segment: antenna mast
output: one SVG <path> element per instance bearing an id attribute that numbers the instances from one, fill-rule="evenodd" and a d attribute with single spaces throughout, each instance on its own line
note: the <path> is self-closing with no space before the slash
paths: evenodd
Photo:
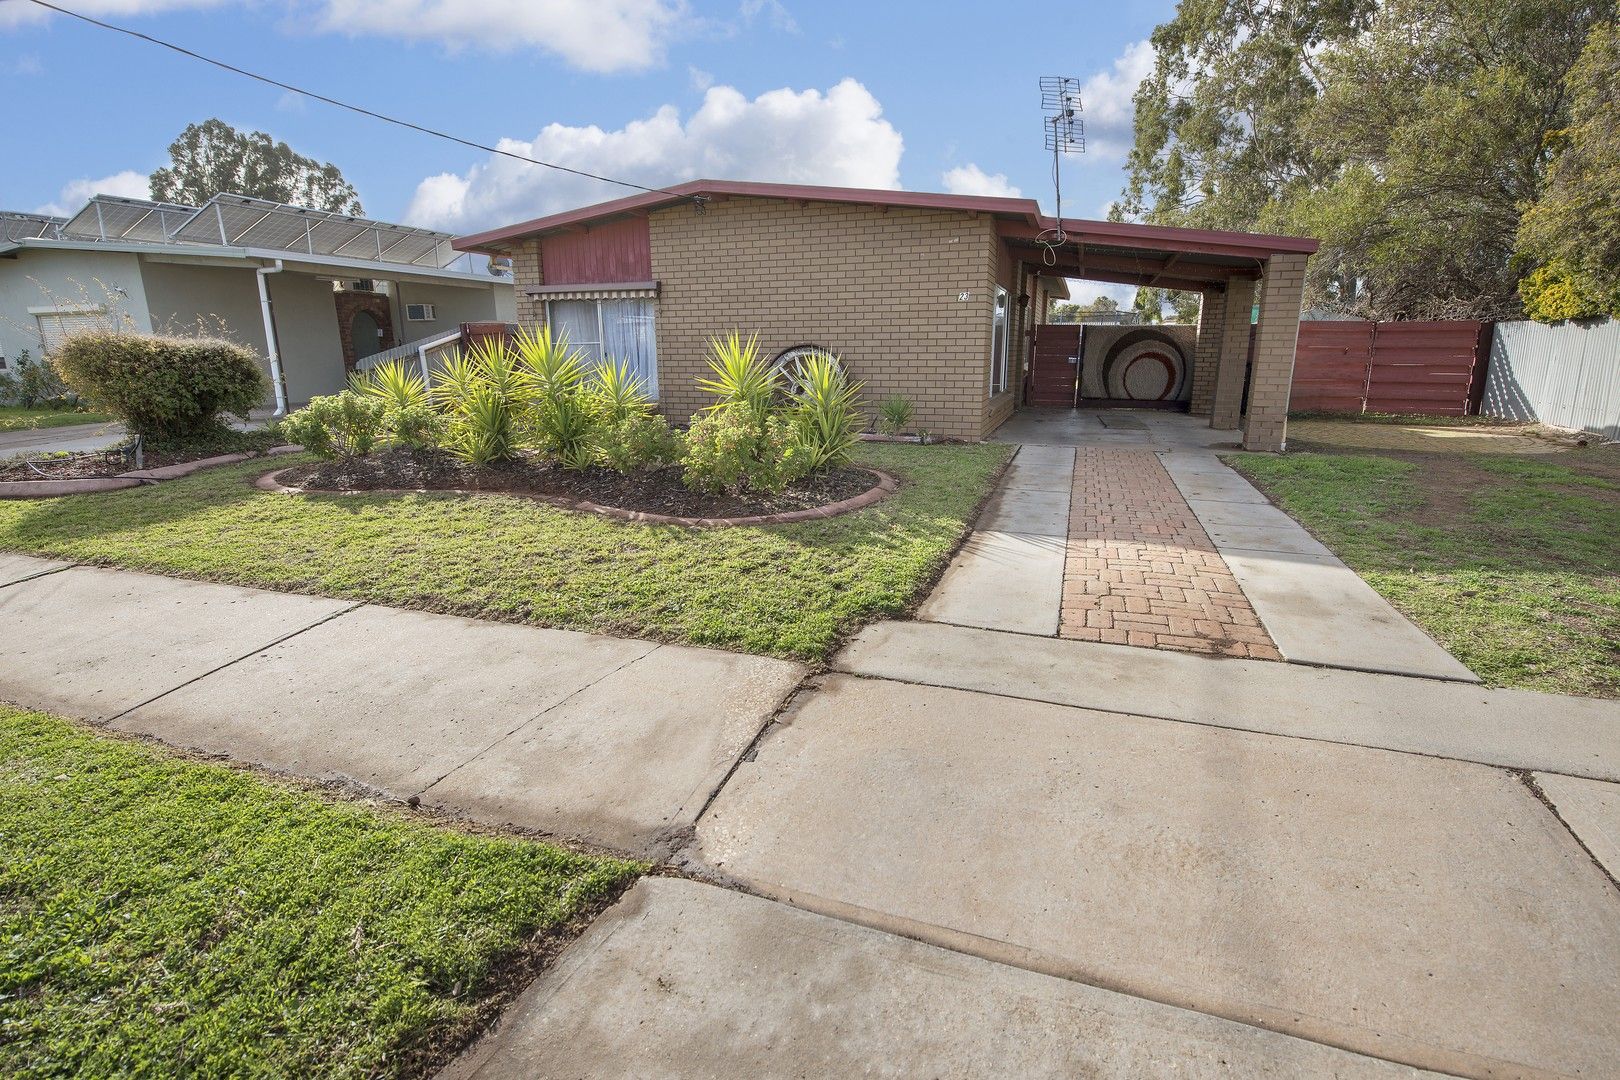
<path id="1" fill-rule="evenodd" d="M 1036 240 L 1046 248 L 1044 258 L 1049 265 L 1055 262 L 1055 250 L 1067 240 L 1062 225 L 1061 160 L 1063 154 L 1084 153 L 1085 147 L 1080 82 L 1079 78 L 1064 76 L 1042 76 L 1039 80 L 1045 128 L 1045 147 L 1052 152 L 1052 176 L 1054 188 L 1057 224 L 1054 229 L 1045 230 Z"/>

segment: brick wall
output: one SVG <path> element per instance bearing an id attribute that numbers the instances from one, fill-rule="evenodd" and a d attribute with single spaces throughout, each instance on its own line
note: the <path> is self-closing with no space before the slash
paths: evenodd
<path id="1" fill-rule="evenodd" d="M 533 238 L 517 241 L 511 250 L 512 272 L 516 295 L 516 319 L 520 326 L 536 326 L 544 321 L 544 301 L 528 296 L 525 289 L 545 285 L 541 256 L 541 240 Z"/>
<path id="2" fill-rule="evenodd" d="M 980 439 L 993 413 L 988 388 L 993 279 L 997 273 L 999 241 L 989 218 L 969 213 L 744 198 L 713 201 L 702 216 L 686 205 L 653 212 L 649 219 L 653 276 L 661 285 L 656 322 L 661 404 L 669 418 L 681 423 L 708 401 L 694 383 L 705 371 L 708 338 L 735 329 L 745 334 L 757 332 L 768 355 L 798 344 L 822 345 L 838 353 L 855 379 L 864 382 L 863 399 L 869 411 L 891 394 L 903 394 L 913 400 L 916 426 L 942 436 Z M 538 277 L 539 266 L 526 267 L 519 253 L 516 272 L 519 290 Z M 539 314 L 520 310 L 520 318 L 535 321 Z"/>

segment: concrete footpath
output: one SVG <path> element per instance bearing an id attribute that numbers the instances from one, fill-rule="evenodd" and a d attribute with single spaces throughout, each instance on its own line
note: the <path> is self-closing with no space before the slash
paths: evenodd
<path id="1" fill-rule="evenodd" d="M 398 800 L 413 800 L 482 822 L 513 826 L 657 859 L 695 816 L 804 671 L 793 663 L 707 650 L 497 623 L 87 567 L 70 567 L 8 555 L 0 570 L 16 582 L 0 589 L 0 623 L 7 645 L 0 698 L 299 776 L 342 782 Z"/>

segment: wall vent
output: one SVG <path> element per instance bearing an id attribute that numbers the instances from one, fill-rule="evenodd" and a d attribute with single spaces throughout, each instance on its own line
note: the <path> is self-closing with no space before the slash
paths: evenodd
<path id="1" fill-rule="evenodd" d="M 406 317 L 408 321 L 434 321 L 436 317 L 433 304 L 406 304 Z"/>

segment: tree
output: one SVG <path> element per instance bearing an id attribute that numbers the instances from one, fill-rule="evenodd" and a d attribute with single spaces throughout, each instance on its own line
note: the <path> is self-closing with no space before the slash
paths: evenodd
<path id="1" fill-rule="evenodd" d="M 1542 321 L 1612 316 L 1620 318 L 1620 23 L 1612 21 L 1594 27 L 1564 83 L 1570 103 L 1570 126 L 1548 134 L 1554 156 L 1543 191 L 1520 220 L 1517 244 L 1521 264 L 1533 267 L 1518 287 L 1528 315 Z"/>
<path id="2" fill-rule="evenodd" d="M 1564 126 L 1568 105 L 1562 82 L 1592 25 L 1613 13 L 1613 0 L 1183 0 L 1174 19 L 1154 30 L 1155 70 L 1136 93 L 1136 133 L 1124 209 L 1158 223 L 1307 233 L 1323 239 L 1322 249 L 1310 264 L 1306 303 L 1347 313 L 1383 318 L 1504 316 L 1518 313 L 1513 241 L 1522 207 L 1536 198 L 1550 158 L 1543 133 Z"/>
<path id="3" fill-rule="evenodd" d="M 334 165 L 296 154 L 285 142 L 277 142 L 264 132 L 242 133 L 217 118 L 188 126 L 169 147 L 171 165 L 151 173 L 150 184 L 154 199 L 198 206 L 217 193 L 227 192 L 340 213 L 359 215 L 364 213 L 357 192 Z"/>
<path id="4" fill-rule="evenodd" d="M 1120 304 L 1110 296 L 1100 294 L 1087 303 L 1060 302 L 1054 305 L 1050 321 L 1057 323 L 1071 323 L 1082 322 L 1087 318 L 1100 313 L 1109 313 L 1119 311 Z"/>
<path id="5" fill-rule="evenodd" d="M 1201 310 L 1201 295 L 1196 292 L 1183 291 L 1144 286 L 1138 288 L 1133 303 L 1133 310 L 1138 312 L 1143 323 L 1160 323 L 1164 321 L 1164 309 L 1166 305 L 1172 307 L 1174 321 L 1183 324 L 1196 324 Z"/>

